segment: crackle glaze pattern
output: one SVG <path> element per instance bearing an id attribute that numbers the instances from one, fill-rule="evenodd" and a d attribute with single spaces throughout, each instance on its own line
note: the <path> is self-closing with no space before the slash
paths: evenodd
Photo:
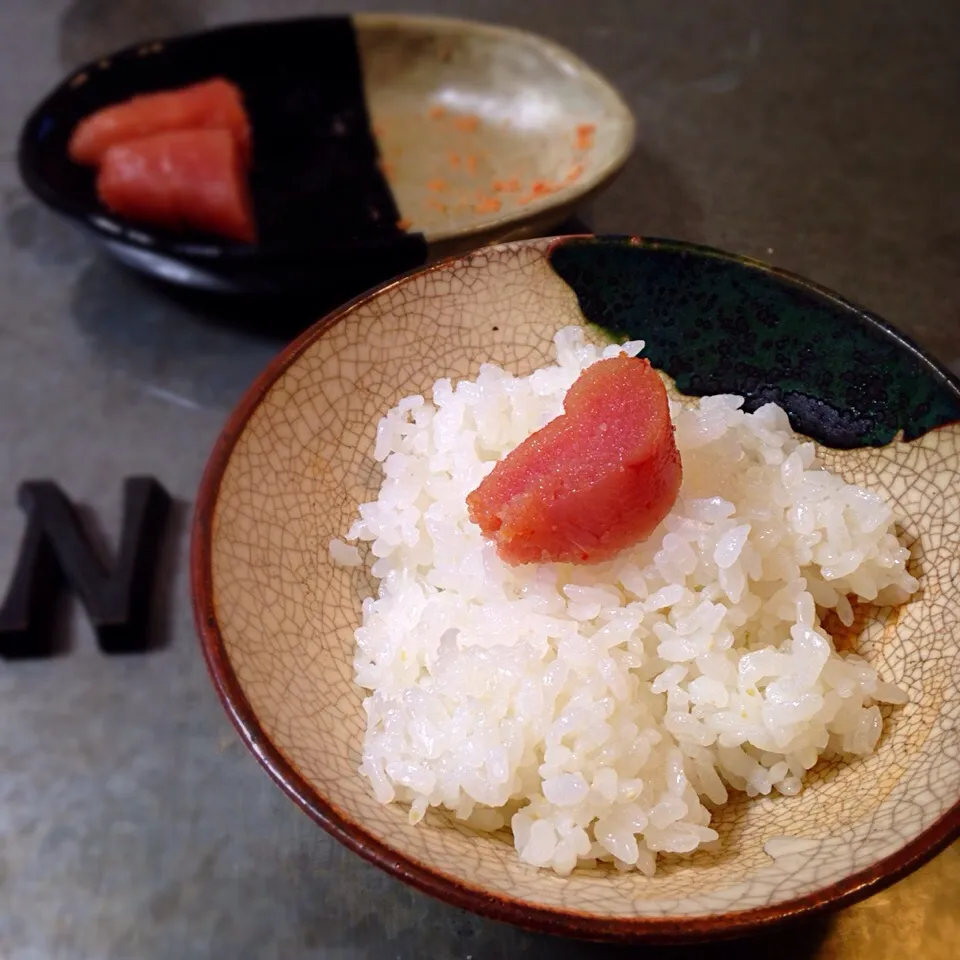
<path id="1" fill-rule="evenodd" d="M 870 612 L 859 640 L 860 650 L 909 691 L 910 705 L 889 714 L 879 750 L 868 759 L 818 766 L 800 797 L 734 801 L 717 818 L 724 849 L 685 860 L 663 860 L 655 879 L 598 869 L 561 879 L 519 863 L 508 836 L 479 836 L 435 811 L 418 827 L 408 826 L 404 807 L 379 805 L 357 772 L 364 721 L 361 692 L 352 682 L 353 631 L 371 583 L 362 570 L 335 568 L 328 561 L 327 542 L 347 528 L 358 503 L 375 496 L 381 474 L 372 454 L 377 419 L 403 395 L 426 390 L 438 376 L 473 376 L 486 360 L 525 374 L 548 359 L 551 336 L 559 326 L 582 320 L 575 294 L 549 267 L 547 240 L 486 249 L 395 284 L 305 337 L 274 369 L 235 417 L 212 461 L 205 483 L 214 508 L 206 541 L 200 532 L 198 614 L 215 679 L 252 747 L 263 756 L 265 741 L 276 749 L 272 771 L 322 822 L 380 864 L 466 906 L 498 915 L 498 903 L 516 901 L 510 920 L 567 912 L 559 928 L 592 934 L 643 932 L 676 919 L 719 917 L 721 927 L 781 916 L 838 895 L 851 896 L 883 872 L 902 869 L 957 830 L 960 783 L 960 426 L 945 426 L 914 441 L 851 450 L 820 449 L 826 462 L 850 481 L 876 488 L 896 501 L 922 587 L 915 599 L 894 614 Z M 808 841 L 800 852 L 774 860 L 763 852 L 764 841 L 783 834 Z M 901 850 L 898 862 L 875 866 Z"/>

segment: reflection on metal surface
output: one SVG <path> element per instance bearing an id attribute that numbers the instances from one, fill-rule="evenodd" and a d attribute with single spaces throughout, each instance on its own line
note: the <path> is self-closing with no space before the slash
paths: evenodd
<path id="1" fill-rule="evenodd" d="M 836 915 L 830 924 L 828 933 L 812 957 L 822 960 L 841 958 L 852 960 L 901 960 L 905 957 L 920 960 L 954 960 L 960 952 L 960 844 L 955 843 L 930 863 L 892 887 Z"/>

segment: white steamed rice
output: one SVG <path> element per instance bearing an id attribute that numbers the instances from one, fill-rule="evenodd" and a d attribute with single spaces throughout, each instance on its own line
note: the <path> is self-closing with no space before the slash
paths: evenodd
<path id="1" fill-rule="evenodd" d="M 465 498 L 504 455 L 561 412 L 565 392 L 585 367 L 604 356 L 640 353 L 642 342 L 596 349 L 572 326 L 555 336 L 557 363 L 520 378 L 486 364 L 475 381 L 437 381 L 431 401 L 419 396 L 404 398 L 379 423 L 375 453 L 386 475 L 377 501 L 364 504 L 346 539 L 368 541 L 380 595 L 364 600 L 355 661 L 356 681 L 370 692 L 361 770 L 381 802 L 408 802 L 413 823 L 431 806 L 445 807 L 480 830 L 510 826 L 521 860 L 564 874 L 600 859 L 653 875 L 658 852 L 686 853 L 719 840 L 704 802 L 723 804 L 730 788 L 752 795 L 799 793 L 806 773 L 824 753 L 869 754 L 877 744 L 883 722 L 877 703 L 904 703 L 906 695 L 856 655 L 839 655 L 819 621 L 818 608 L 831 608 L 848 625 L 854 615 L 847 595 L 881 603 L 902 603 L 919 585 L 905 569 L 909 556 L 894 534 L 892 509 L 876 494 L 845 482 L 818 465 L 814 445 L 793 432 L 783 411 L 771 403 L 747 415 L 738 396 L 706 396 L 695 409 L 670 404 L 685 474 L 679 500 L 649 540 L 600 565 L 505 565 L 468 517 Z M 329 549 L 335 562 L 360 563 L 356 548 L 336 539 Z"/>

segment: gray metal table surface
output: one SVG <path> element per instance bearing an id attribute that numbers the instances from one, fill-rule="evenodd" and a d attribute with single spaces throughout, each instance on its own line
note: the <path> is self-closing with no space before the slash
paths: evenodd
<path id="1" fill-rule="evenodd" d="M 190 613 L 186 557 L 190 507 L 206 457 L 232 404 L 281 344 L 256 328 L 231 326 L 146 288 L 95 254 L 88 243 L 29 198 L 15 172 L 16 137 L 27 111 L 66 70 L 123 44 L 232 20 L 359 9 L 403 9 L 399 2 L 339 3 L 307 0 L 2 0 L 0 27 L 0 584 L 9 583 L 25 521 L 15 502 L 22 479 L 50 477 L 100 518 L 108 542 L 116 543 L 123 477 L 152 473 L 176 496 L 176 544 L 163 608 L 169 642 L 160 650 L 138 657 L 104 657 L 80 611 L 71 611 L 69 654 L 43 662 L 0 663 L 0 959 L 15 960 L 66 958 L 453 958 L 629 956 L 633 950 L 555 941 L 474 917 L 414 892 L 341 848 L 284 798 L 238 741 L 207 680 Z M 688 4 L 652 1 L 465 0 L 415 4 L 419 10 L 498 21 L 538 31 L 573 49 L 612 78 L 639 117 L 639 146 L 623 175 L 595 204 L 588 222 L 595 231 L 680 237 L 760 257 L 829 285 L 882 314 L 960 372 L 960 134 L 956 121 L 960 5 L 952 1 L 722 0 Z M 941 958 L 960 937 L 955 894 L 960 875 L 960 851 L 956 845 L 908 880 L 834 917 L 742 945 L 646 951 L 647 956 L 891 957 L 909 951 Z"/>

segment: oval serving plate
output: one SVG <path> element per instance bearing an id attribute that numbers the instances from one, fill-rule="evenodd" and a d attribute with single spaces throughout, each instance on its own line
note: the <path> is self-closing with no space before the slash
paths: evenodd
<path id="1" fill-rule="evenodd" d="M 197 500 L 191 559 L 195 617 L 214 685 L 245 741 L 275 781 L 322 826 L 355 851 L 405 881 L 459 906 L 530 928 L 595 939 L 677 941 L 735 936 L 853 902 L 915 869 L 960 834 L 960 756 L 956 726 L 960 691 L 960 583 L 956 563 L 960 484 L 960 382 L 883 321 L 808 280 L 715 250 L 667 240 L 570 239 L 497 245 L 401 278 L 326 317 L 274 360 L 235 410 L 211 456 Z M 349 527 L 359 503 L 375 498 L 383 475 L 373 456 L 378 419 L 403 396 L 427 392 L 438 377 L 475 377 L 485 361 L 524 375 L 552 359 L 552 335 L 567 324 L 581 324 L 595 340 L 639 338 L 678 396 L 741 393 L 749 410 L 771 399 L 785 407 L 795 429 L 815 439 L 824 463 L 848 480 L 875 488 L 894 503 L 921 590 L 899 609 L 864 609 L 858 650 L 908 691 L 909 704 L 889 713 L 877 753 L 849 762 L 821 761 L 798 796 L 733 799 L 713 819 L 722 847 L 661 865 L 653 878 L 607 870 L 578 870 L 565 880 L 520 862 L 509 836 L 476 833 L 437 810 L 412 827 L 404 805 L 381 806 L 358 771 L 365 724 L 362 691 L 353 683 L 354 631 L 373 584 L 365 568 L 333 566 L 325 546 Z M 796 841 L 784 855 L 768 856 L 765 842 L 785 835 Z"/>
<path id="2" fill-rule="evenodd" d="M 523 31 L 459 20 L 411 16 L 361 15 L 239 24 L 131 47 L 80 68 L 38 105 L 22 130 L 19 154 L 21 177 L 41 201 L 85 230 L 121 262 L 162 281 L 205 290 L 252 294 L 299 293 L 334 284 L 348 296 L 402 271 L 489 242 L 532 235 L 559 224 L 617 173 L 633 148 L 634 122 L 628 107 L 608 83 L 571 53 L 548 41 Z M 171 232 L 117 218 L 97 201 L 93 172 L 70 161 L 65 148 L 70 134 L 82 116 L 140 93 L 179 87 L 214 76 L 224 76 L 241 87 L 254 130 L 254 163 L 250 181 L 260 240 L 253 246 L 206 235 Z"/>

